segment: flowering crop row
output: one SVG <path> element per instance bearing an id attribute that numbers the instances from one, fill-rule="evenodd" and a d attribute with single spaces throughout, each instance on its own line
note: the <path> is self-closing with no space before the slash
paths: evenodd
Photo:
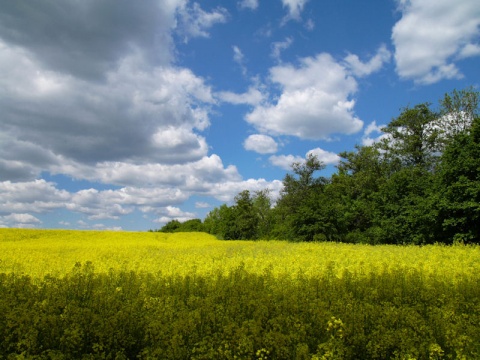
<path id="1" fill-rule="evenodd" d="M 414 247 L 352 245 L 329 243 L 309 243 L 221 241 L 202 233 L 159 233 L 95 232 L 0 229 L 0 359 L 12 357 L 47 359 L 94 358 L 193 359 L 405 359 L 480 358 L 480 248 L 473 246 L 436 246 Z"/>

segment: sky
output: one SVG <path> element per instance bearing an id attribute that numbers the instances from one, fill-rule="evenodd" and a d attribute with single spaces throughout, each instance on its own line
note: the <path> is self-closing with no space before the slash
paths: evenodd
<path id="1" fill-rule="evenodd" d="M 369 145 L 381 136 L 381 129 L 406 107 L 429 101 L 434 109 L 444 94 L 472 86 L 478 90 L 480 79 L 480 7 L 477 0 L 201 0 L 197 1 L 181 0 L 64 0 L 16 1 L 0 0 L 0 227 L 137 230 L 159 229 L 170 220 L 202 219 L 214 208 L 232 201 L 240 191 L 270 189 L 273 199 L 279 194 L 284 176 L 291 171 L 290 165 L 313 152 L 326 166 L 322 175 L 328 177 L 335 171 L 339 152 L 355 150 L 355 145 Z"/>

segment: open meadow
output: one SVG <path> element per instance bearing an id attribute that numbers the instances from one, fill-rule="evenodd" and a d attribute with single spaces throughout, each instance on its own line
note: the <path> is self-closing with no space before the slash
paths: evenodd
<path id="1" fill-rule="evenodd" d="M 480 358 L 480 248 L 476 246 L 375 246 L 332 243 L 292 243 L 280 241 L 222 241 L 203 233 L 173 233 L 0 229 L 0 359 L 20 358 L 37 359 L 115 359 L 473 359 Z"/>

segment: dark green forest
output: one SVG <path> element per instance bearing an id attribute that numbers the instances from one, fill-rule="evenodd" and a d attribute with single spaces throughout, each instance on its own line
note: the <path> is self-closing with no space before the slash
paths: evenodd
<path id="1" fill-rule="evenodd" d="M 314 156 L 307 156 L 305 162 L 292 164 L 292 171 L 283 178 L 283 189 L 274 204 L 268 189 L 255 192 L 244 190 L 235 197 L 233 205 L 224 204 L 212 210 L 203 221 L 196 219 L 181 223 L 174 219 L 159 230 L 164 232 L 187 231 L 204 231 L 226 240 L 243 239 L 278 239 L 294 241 L 330 241 L 354 243 L 385 244 L 480 243 L 480 134 L 479 93 L 473 87 L 459 91 L 455 90 L 445 95 L 435 109 L 431 103 L 424 103 L 402 109 L 399 115 L 383 128 L 383 137 L 371 146 L 356 146 L 356 150 L 339 153 L 341 159 L 334 174 L 329 177 L 321 176 L 325 165 Z"/>

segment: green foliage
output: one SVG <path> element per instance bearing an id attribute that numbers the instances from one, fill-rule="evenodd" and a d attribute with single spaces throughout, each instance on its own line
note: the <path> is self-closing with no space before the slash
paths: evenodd
<path id="1" fill-rule="evenodd" d="M 388 135 L 380 144 L 380 148 L 385 151 L 386 158 L 392 163 L 393 171 L 397 170 L 399 165 L 402 167 L 418 167 L 426 169 L 431 169 L 436 159 L 440 145 L 439 136 L 441 131 L 433 125 L 438 115 L 430 109 L 429 104 L 420 104 L 412 108 L 406 108 L 402 112 L 396 119 L 393 119 L 383 131 Z"/>
<path id="2" fill-rule="evenodd" d="M 446 148 L 442 156 L 442 163 L 440 167 L 438 176 L 440 200 L 440 212 L 443 229 L 448 242 L 458 241 L 480 243 L 480 118 L 477 117 L 468 131 L 457 134 Z"/>
<path id="3" fill-rule="evenodd" d="M 255 192 L 252 196 L 248 190 L 241 191 L 235 198 L 235 204 L 230 207 L 224 204 L 218 208 L 216 208 L 209 213 L 204 222 L 206 231 L 211 234 L 216 235 L 218 238 L 228 240 L 245 240 L 266 239 L 271 235 L 271 231 L 273 224 L 273 215 L 271 207 L 271 201 L 269 197 L 269 189 Z"/>
<path id="4" fill-rule="evenodd" d="M 172 220 L 163 226 L 159 231 L 162 232 L 171 233 L 175 232 L 181 227 L 181 223 L 177 220 L 173 219 L 175 220 Z"/>
<path id="5" fill-rule="evenodd" d="M 49 276 L 40 281 L 18 274 L 0 274 L 0 359 L 7 359 L 310 359 L 403 359 L 480 358 L 480 292 L 478 276 L 447 279 L 439 276 L 424 277 L 419 270 L 401 268 L 375 271 L 367 275 L 345 270 L 342 277 L 327 271 L 316 277 L 288 276 L 275 277 L 267 268 L 263 274 L 248 273 L 242 265 L 225 274 L 220 272 L 208 276 L 191 273 L 183 276 L 115 271 L 96 273 L 92 263 L 77 264 L 67 276 L 59 278 Z"/>
<path id="6" fill-rule="evenodd" d="M 327 232 L 329 226 L 324 221 L 324 215 L 322 207 L 318 206 L 324 196 L 323 191 L 328 181 L 323 177 L 314 177 L 315 173 L 325 168 L 324 164 L 320 162 L 316 156 L 310 154 L 303 163 L 294 163 L 292 166 L 294 174 L 287 174 L 283 181 L 283 189 L 276 206 L 276 222 L 278 225 L 274 230 L 274 235 L 280 238 L 297 241 L 313 241 L 316 234 L 323 234 L 328 237 Z"/>
<path id="7" fill-rule="evenodd" d="M 205 227 L 200 219 L 194 219 L 188 220 L 183 223 L 175 219 L 170 221 L 157 231 L 162 232 L 168 233 L 181 232 L 205 232 Z"/>

